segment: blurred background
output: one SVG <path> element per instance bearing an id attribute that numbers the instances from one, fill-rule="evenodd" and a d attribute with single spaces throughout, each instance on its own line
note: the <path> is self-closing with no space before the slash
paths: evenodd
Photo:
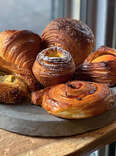
<path id="1" fill-rule="evenodd" d="M 116 0 L 0 0 L 0 31 L 2 31 L 8 29 L 28 29 L 38 33 L 41 34 L 46 25 L 53 19 L 59 17 L 69 17 L 81 20 L 87 24 L 93 31 L 96 38 L 96 48 L 97 48 L 102 45 L 106 45 L 111 47 L 116 48 Z M 91 156 L 114 156 L 116 155 L 115 150 L 115 143 L 113 143 L 113 144 L 105 146 L 105 147 L 91 154 Z"/>

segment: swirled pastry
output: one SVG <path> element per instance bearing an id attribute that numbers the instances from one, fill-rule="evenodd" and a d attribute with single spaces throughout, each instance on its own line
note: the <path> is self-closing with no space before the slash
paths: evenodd
<path id="1" fill-rule="evenodd" d="M 36 78 L 42 85 L 46 87 L 47 86 L 51 86 L 60 83 L 65 82 L 71 79 L 73 74 L 75 70 L 75 65 L 73 60 L 69 52 L 66 51 L 59 47 L 53 47 L 45 49 L 43 51 L 39 53 L 35 61 L 32 69 L 34 74 Z"/>
<path id="2" fill-rule="evenodd" d="M 102 46 L 96 51 L 89 55 L 82 65 L 77 69 L 77 78 L 79 75 L 81 79 L 93 80 L 93 81 L 102 83 L 106 83 L 110 86 L 116 85 L 116 50 L 108 47 Z"/>
<path id="3" fill-rule="evenodd" d="M 40 39 L 39 35 L 27 30 L 20 30 L 22 31 L 16 30 L 7 30 L 5 31 L 0 33 L 0 68 L 7 67 L 7 68 L 10 72 L 10 73 L 14 72 L 14 68 L 15 70 L 15 74 L 21 73 L 20 74 L 20 76 L 24 79 L 26 80 L 28 85 L 31 90 L 35 90 L 35 82 L 36 80 L 33 75 L 32 70 L 32 66 L 38 52 L 39 52 L 40 48 L 41 39 Z M 31 80 L 31 84 L 29 83 Z M 24 74 L 24 78 L 23 76 Z"/>
<path id="4" fill-rule="evenodd" d="M 46 92 L 52 87 L 46 87 L 46 88 L 32 92 L 31 95 L 31 99 L 32 103 L 36 105 L 40 105 L 41 106 L 43 98 L 43 96 L 45 93 Z"/>
<path id="5" fill-rule="evenodd" d="M 28 92 L 27 85 L 19 78 L 13 75 L 6 75 L 4 76 L 0 76 L 0 103 L 8 103 L 6 104 L 14 103 L 18 103 L 27 98 L 28 98 L 28 94 L 29 96 Z"/>
<path id="6" fill-rule="evenodd" d="M 48 25 L 44 30 L 41 37 L 42 37 L 43 42 L 42 43 L 44 48 L 47 48 L 53 46 L 57 46 L 61 47 L 66 50 L 70 52 L 74 60 L 75 64 L 81 64 L 84 60 L 90 53 L 93 50 L 94 46 L 94 36 L 91 30 L 87 25 L 80 21 L 72 19 L 66 18 L 57 18 L 49 23 Z"/>
<path id="7" fill-rule="evenodd" d="M 114 101 L 114 96 L 112 92 L 108 87 L 106 84 L 94 83 L 90 82 L 78 81 L 73 81 L 65 84 L 61 84 L 54 86 L 47 92 L 46 91 L 43 97 L 42 106 L 42 107 L 51 114 L 56 116 L 69 119 L 73 119 L 86 118 L 96 116 L 103 113 L 112 108 Z"/>

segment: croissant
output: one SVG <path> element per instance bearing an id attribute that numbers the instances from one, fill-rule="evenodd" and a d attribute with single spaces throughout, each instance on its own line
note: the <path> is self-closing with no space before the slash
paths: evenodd
<path id="1" fill-rule="evenodd" d="M 87 25 L 80 21 L 72 19 L 64 18 L 58 18 L 49 23 L 47 27 L 43 30 L 41 38 L 42 38 L 42 44 L 43 48 L 47 48 L 53 46 L 57 46 L 61 47 L 66 50 L 70 52 L 74 60 L 75 64 L 81 64 L 90 53 L 93 50 L 94 46 L 94 36 L 91 30 Z"/>
<path id="2" fill-rule="evenodd" d="M 6 66 L 7 66 L 7 71 L 8 69 L 11 73 L 14 72 L 14 68 L 15 70 L 15 74 L 20 73 L 20 75 L 22 78 L 24 74 L 25 76 L 23 77 L 27 77 L 28 81 L 27 84 L 28 84 L 30 89 L 34 90 L 35 82 L 36 80 L 33 75 L 32 70 L 32 66 L 38 52 L 39 52 L 40 48 L 41 39 L 40 39 L 39 35 L 27 30 L 20 30 L 22 31 L 16 30 L 7 30 L 5 31 L 0 33 L 0 60 L 2 60 L 2 63 L 0 63 L 1 68 L 3 68 L 3 61 Z M 33 84 L 29 84 L 30 79 Z"/>
<path id="3" fill-rule="evenodd" d="M 83 81 L 73 81 L 65 84 L 61 84 L 54 86 L 43 95 L 42 106 L 47 112 L 53 115 L 63 118 L 71 119 L 75 119 L 86 118 L 96 116 L 105 112 L 112 108 L 112 107 L 114 103 L 114 95 L 112 91 L 110 90 L 106 84 L 95 83 Z"/>
<path id="4" fill-rule="evenodd" d="M 23 82 L 27 84 L 28 88 L 30 91 L 34 91 L 38 89 L 39 89 L 39 85 L 37 81 L 31 71 L 32 70 L 27 69 L 17 68 L 17 66 L 8 62 L 7 62 L 0 57 L 0 71 L 4 71 L 5 72 L 4 75 L 6 74 L 10 74 L 15 75 L 19 77 L 20 77 L 20 80 L 21 78 Z"/>
<path id="5" fill-rule="evenodd" d="M 78 68 L 77 69 L 77 77 L 80 77 L 82 79 L 91 80 L 97 82 L 103 83 L 107 83 L 109 86 L 113 86 L 116 85 L 116 50 L 108 47 L 103 46 L 99 48 L 95 51 L 95 52 L 89 55 L 82 65 Z"/>
<path id="6" fill-rule="evenodd" d="M 50 48 L 44 49 L 43 51 L 38 54 L 32 68 L 34 74 L 36 78 L 42 85 L 46 87 L 47 86 L 51 86 L 60 83 L 65 82 L 71 79 L 73 74 L 75 70 L 75 65 L 73 60 L 69 52 L 66 51 L 59 47 L 52 47 Z"/>
<path id="7" fill-rule="evenodd" d="M 0 102 L 3 103 L 8 103 L 6 104 L 14 103 L 18 103 L 27 98 L 28 96 L 28 91 L 27 87 L 25 83 L 23 83 L 21 79 L 13 75 L 7 75 L 3 76 L 0 76 Z"/>

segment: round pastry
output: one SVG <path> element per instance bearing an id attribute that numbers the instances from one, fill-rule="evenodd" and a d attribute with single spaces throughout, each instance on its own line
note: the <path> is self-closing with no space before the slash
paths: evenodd
<path id="1" fill-rule="evenodd" d="M 108 47 L 102 46 L 96 51 L 89 55 L 82 65 L 78 68 L 77 69 L 77 77 L 80 77 L 82 79 L 91 80 L 97 82 L 103 83 L 107 83 L 110 86 L 114 86 L 116 83 L 116 50 Z"/>
<path id="2" fill-rule="evenodd" d="M 76 119 L 85 118 L 96 116 L 103 113 L 112 108 L 112 107 L 114 103 L 114 96 L 112 92 L 108 87 L 106 84 L 94 83 L 90 82 L 78 81 L 73 81 L 65 84 L 61 84 L 54 86 L 44 94 L 42 103 L 42 107 L 51 114 L 62 118 L 72 119 Z"/>
<path id="3" fill-rule="evenodd" d="M 66 50 L 70 52 L 74 60 L 75 64 L 81 64 L 90 53 L 93 50 L 94 46 L 94 36 L 91 30 L 87 25 L 80 21 L 72 19 L 66 18 L 57 18 L 48 24 L 48 25 L 44 30 L 41 37 L 43 41 L 42 44 L 43 44 L 43 48 L 47 48 L 53 46 L 57 46 L 61 47 Z"/>
<path id="4" fill-rule="evenodd" d="M 75 71 L 75 65 L 73 60 L 69 52 L 66 51 L 59 47 L 52 47 L 50 48 L 45 49 L 41 52 L 40 52 L 36 58 L 35 63 L 34 61 L 33 67 L 32 69 L 35 76 L 38 81 L 44 86 L 49 86 L 64 82 L 65 82 L 71 79 L 73 74 Z"/>
<path id="5" fill-rule="evenodd" d="M 5 103 L 9 104 L 14 103 L 18 103 L 25 99 L 25 98 L 29 97 L 27 86 L 20 78 L 13 75 L 6 75 L 4 76 L 0 76 L 0 103 Z"/>

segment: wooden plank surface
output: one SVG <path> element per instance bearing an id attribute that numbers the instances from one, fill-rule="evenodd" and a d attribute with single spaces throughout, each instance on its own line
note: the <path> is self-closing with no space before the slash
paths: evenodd
<path id="1" fill-rule="evenodd" d="M 76 136 L 61 138 L 46 138 L 32 137 L 24 136 L 9 132 L 5 131 L 0 129 L 0 156 L 59 156 L 76 154 L 79 156 L 96 149 L 106 144 L 113 143 L 111 142 L 116 141 L 116 121 L 111 124 L 101 129 Z"/>

